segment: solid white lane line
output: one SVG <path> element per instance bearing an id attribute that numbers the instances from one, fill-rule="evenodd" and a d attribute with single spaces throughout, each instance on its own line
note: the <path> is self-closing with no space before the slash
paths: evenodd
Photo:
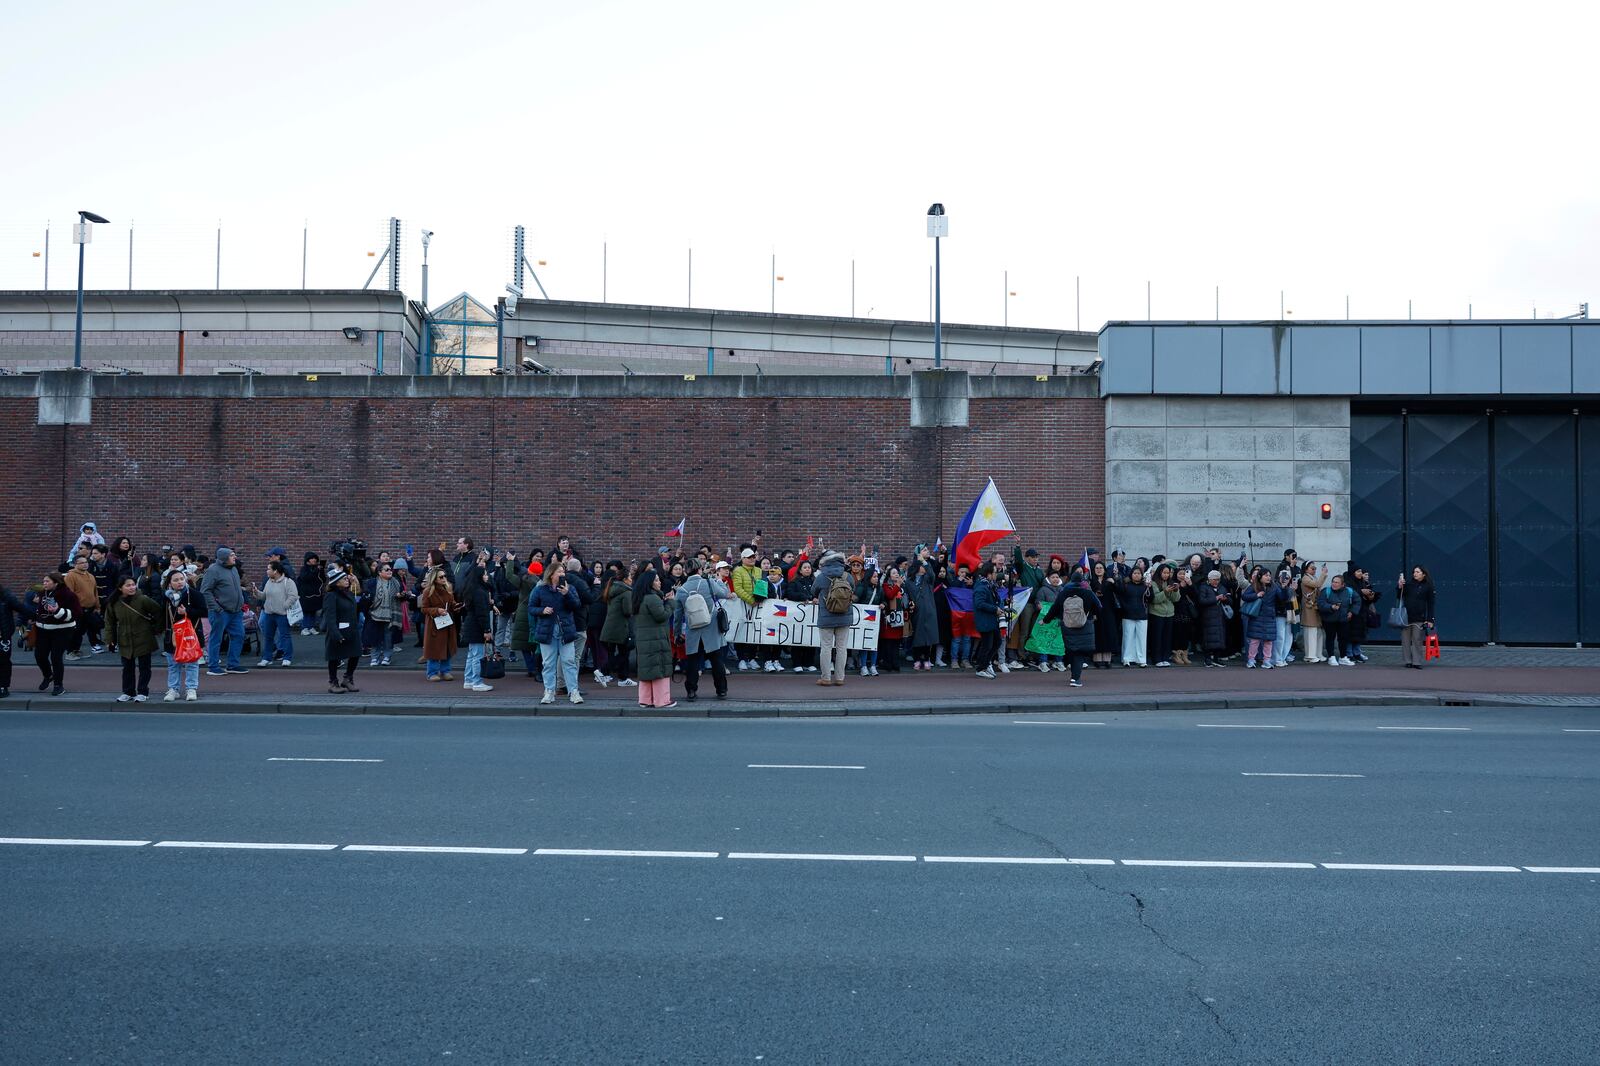
<path id="1" fill-rule="evenodd" d="M 1231 724 L 1227 723 L 1209 724 L 1202 723 L 1195 727 L 1200 728 L 1248 729 L 1284 729 L 1288 726 L 1281 724 Z"/>
<path id="2" fill-rule="evenodd" d="M 1365 778 L 1365 773 L 1247 773 L 1240 771 L 1241 778 Z"/>
<path id="3" fill-rule="evenodd" d="M 411 853 L 468 854 L 501 855 L 522 855 L 527 853 L 527 848 L 505 848 L 458 846 L 365 845 L 352 844 L 343 846 L 342 850 L 350 852 Z"/>
<path id="4" fill-rule="evenodd" d="M 534 855 L 551 856 L 638 857 L 643 858 L 718 858 L 720 853 L 713 851 L 671 851 L 649 850 L 585 849 L 541 848 L 534 851 Z"/>
<path id="5" fill-rule="evenodd" d="M 1561 731 L 1568 733 L 1600 733 L 1600 729 L 1578 728 L 1565 728 Z"/>
<path id="6" fill-rule="evenodd" d="M 1541 867 L 1530 866 L 1522 868 L 1529 872 L 1538 873 L 1600 874 L 1600 867 Z"/>
<path id="7" fill-rule="evenodd" d="M 730 852 L 727 857 L 733 859 L 829 861 L 888 862 L 917 862 L 917 856 L 913 855 L 828 854 L 824 853 L 756 853 Z"/>
<path id="8" fill-rule="evenodd" d="M 1377 729 L 1383 731 L 1471 731 L 1471 727 L 1435 727 L 1413 726 L 1378 726 Z"/>
<path id="9" fill-rule="evenodd" d="M 1263 869 L 1316 869 L 1317 864 L 1308 862 L 1191 860 L 1159 860 L 1121 859 L 1121 864 L 1129 866 L 1158 867 Z"/>
<path id="10" fill-rule="evenodd" d="M 1013 720 L 1012 724 L 1058 726 L 1103 726 L 1108 723 L 1100 721 L 1045 721 L 1023 720 Z"/>
<path id="11" fill-rule="evenodd" d="M 282 843 L 252 842 L 188 841 L 158 841 L 153 846 L 159 848 L 224 849 L 251 850 L 286 850 L 331 851 L 337 848 L 337 844 Z"/>
<path id="12" fill-rule="evenodd" d="M 1515 866 L 1441 865 L 1404 864 L 1330 863 L 1321 863 L 1322 868 L 1330 870 L 1425 872 L 1492 872 L 1515 873 L 1522 872 L 1520 868 Z"/>
<path id="13" fill-rule="evenodd" d="M 856 765 L 819 765 L 797 764 L 748 764 L 746 768 L 795 769 L 836 770 L 865 770 L 866 766 Z"/>
<path id="14" fill-rule="evenodd" d="M 152 842 L 145 840 L 57 838 L 38 838 L 0 837 L 0 844 L 28 845 L 77 846 L 139 847 L 148 845 Z"/>
<path id="15" fill-rule="evenodd" d="M 301 757 L 270 757 L 265 761 L 328 763 L 382 763 L 384 759 L 370 758 L 323 758 Z"/>
<path id="16" fill-rule="evenodd" d="M 1114 865 L 1114 859 L 1091 859 L 1047 857 L 993 856 L 953 856 L 925 855 L 923 861 L 929 863 L 977 864 L 1064 865 Z"/>

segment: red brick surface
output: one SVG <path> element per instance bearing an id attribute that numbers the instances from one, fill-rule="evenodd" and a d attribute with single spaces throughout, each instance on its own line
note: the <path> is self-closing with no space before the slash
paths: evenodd
<path id="1" fill-rule="evenodd" d="M 127 534 L 140 547 L 193 543 L 209 554 L 220 542 L 238 549 L 253 571 L 266 547 L 283 543 L 295 556 L 345 535 L 362 536 L 376 549 L 412 543 L 420 549 L 461 534 L 523 552 L 569 533 L 587 557 L 637 556 L 664 543 L 663 532 L 687 516 L 689 543 L 724 547 L 762 528 L 768 546 L 797 545 L 810 533 L 840 545 L 878 544 L 886 553 L 951 533 L 989 475 L 994 477 L 1026 544 L 1072 556 L 1104 535 L 1103 412 L 1098 398 L 972 400 L 965 428 L 914 429 L 907 400 L 763 398 L 701 400 L 663 399 L 124 399 L 96 397 L 91 426 L 37 426 L 35 400 L 0 400 L 0 431 L 9 445 L 0 512 L 0 579 L 15 582 L 61 556 L 83 520 L 96 520 L 107 538 Z"/>

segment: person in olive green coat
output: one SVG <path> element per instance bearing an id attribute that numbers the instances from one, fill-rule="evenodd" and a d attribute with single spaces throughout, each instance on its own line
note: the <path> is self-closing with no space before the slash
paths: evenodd
<path id="1" fill-rule="evenodd" d="M 675 600 L 675 590 L 669 590 L 663 600 L 659 570 L 649 566 L 635 579 L 633 608 L 639 687 L 639 705 L 649 707 L 674 707 L 670 689 L 673 665 L 670 631 L 670 619 Z"/>
<path id="2" fill-rule="evenodd" d="M 633 615 L 633 589 L 630 581 L 620 573 L 613 573 L 602 592 L 606 614 L 599 638 L 607 653 L 607 667 L 611 672 L 609 677 L 601 680 L 602 684 L 611 679 L 617 680 L 619 687 L 633 683 L 628 680 L 628 665 L 630 625 Z"/>
<path id="3" fill-rule="evenodd" d="M 122 694 L 117 702 L 144 702 L 148 699 L 152 655 L 160 645 L 165 626 L 165 615 L 162 607 L 141 592 L 132 576 L 123 578 L 119 591 L 108 613 L 108 639 L 117 649 L 122 659 Z"/>
<path id="4" fill-rule="evenodd" d="M 528 601 L 534 589 L 539 585 L 542 575 L 542 564 L 535 567 L 532 560 L 527 564 L 520 563 L 515 556 L 509 556 L 503 565 L 503 572 L 510 585 L 517 590 L 518 602 L 513 618 L 511 647 L 522 655 L 528 677 L 542 677 L 542 671 L 538 662 L 538 645 L 532 640 L 528 618 Z"/>

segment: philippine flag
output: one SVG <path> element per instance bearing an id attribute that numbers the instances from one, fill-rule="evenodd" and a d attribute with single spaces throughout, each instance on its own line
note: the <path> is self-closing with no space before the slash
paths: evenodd
<path id="1" fill-rule="evenodd" d="M 983 548 L 1016 530 L 991 477 L 985 488 L 959 524 L 954 541 L 956 565 L 964 564 L 975 570 L 980 565 Z"/>
<path id="2" fill-rule="evenodd" d="M 769 626 L 766 630 L 766 636 L 772 638 L 777 638 L 777 629 Z"/>
<path id="3" fill-rule="evenodd" d="M 1085 548 L 1078 562 L 1077 566 L 1083 570 L 1088 574 L 1091 564 L 1087 548 Z"/>
<path id="4" fill-rule="evenodd" d="M 953 636 L 962 637 L 973 637 L 977 635 L 973 615 L 973 589 L 964 587 L 951 587 L 944 590 L 951 613 L 951 631 Z"/>
<path id="5" fill-rule="evenodd" d="M 686 518 L 683 518 L 677 526 L 665 533 L 665 537 L 683 537 L 686 523 Z"/>
<path id="6" fill-rule="evenodd" d="M 771 608 L 771 612 L 774 617 L 781 618 L 786 618 L 788 614 L 787 605 L 775 604 Z"/>

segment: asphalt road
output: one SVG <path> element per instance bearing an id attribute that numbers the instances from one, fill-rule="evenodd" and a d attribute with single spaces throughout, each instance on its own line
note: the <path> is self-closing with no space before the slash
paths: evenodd
<path id="1" fill-rule="evenodd" d="M 1571 708 L 1360 708 L 837 720 L 620 720 L 0 713 L 0 1062 L 1217 1062 L 1594 1062 L 1600 1030 L 1600 712 Z"/>

